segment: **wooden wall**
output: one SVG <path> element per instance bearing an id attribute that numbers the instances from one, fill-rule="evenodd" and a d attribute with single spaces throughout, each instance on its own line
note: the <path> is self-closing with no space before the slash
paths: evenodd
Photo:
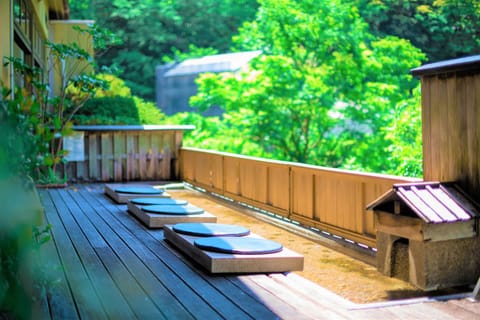
<path id="1" fill-rule="evenodd" d="M 423 149 L 424 159 L 424 180 L 456 181 L 472 196 L 478 199 L 480 195 L 480 56 L 465 59 L 459 59 L 439 64 L 438 68 L 431 68 L 427 66 L 414 70 L 413 74 L 421 76 L 422 94 Z"/>
<path id="2" fill-rule="evenodd" d="M 189 126 L 155 126 L 150 129 L 142 129 L 140 125 L 135 128 L 128 126 L 118 127 L 112 126 L 83 126 L 83 130 L 78 130 L 84 133 L 84 161 L 69 161 L 65 167 L 68 179 L 72 181 L 115 181 L 154 180 L 176 180 L 180 178 L 178 156 L 183 137 L 183 130 L 193 129 Z"/>
<path id="3" fill-rule="evenodd" d="M 370 174 L 283 162 L 190 148 L 181 148 L 181 172 L 183 180 L 204 189 L 252 206 L 269 211 L 311 227 L 317 228 L 375 248 L 375 229 L 373 212 L 364 210 L 366 206 L 392 187 L 393 183 L 418 181 L 419 180 L 385 175 Z"/>

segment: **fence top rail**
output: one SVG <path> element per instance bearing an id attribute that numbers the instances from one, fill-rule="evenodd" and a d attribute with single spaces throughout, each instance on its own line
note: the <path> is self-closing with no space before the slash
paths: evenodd
<path id="1" fill-rule="evenodd" d="M 214 155 L 247 160 L 264 163 L 266 165 L 279 165 L 288 166 L 294 169 L 302 169 L 313 170 L 344 175 L 361 177 L 366 178 L 377 178 L 386 179 L 394 181 L 402 181 L 415 182 L 422 181 L 422 179 L 384 174 L 363 172 L 343 169 L 332 168 L 286 161 L 274 160 L 256 157 L 235 154 L 224 152 L 188 147 L 181 147 L 181 150 L 195 152 L 206 153 Z"/>
<path id="2" fill-rule="evenodd" d="M 77 131 L 161 131 L 182 130 L 194 130 L 196 126 L 192 125 L 77 125 L 72 128 Z"/>

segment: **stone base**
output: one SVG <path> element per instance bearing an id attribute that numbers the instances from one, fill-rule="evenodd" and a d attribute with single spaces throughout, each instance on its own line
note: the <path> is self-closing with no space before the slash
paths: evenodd
<path id="1" fill-rule="evenodd" d="M 400 278 L 423 290 L 428 291 L 474 284 L 480 277 L 480 238 L 476 237 L 467 239 L 461 239 L 442 241 L 424 241 L 408 239 L 388 234 L 381 232 L 377 232 L 377 269 L 382 273 L 388 276 Z M 398 246 L 397 241 L 404 244 Z M 398 272 L 403 269 L 405 272 Z"/>
<path id="2" fill-rule="evenodd" d="M 194 242 L 197 237 L 180 234 L 173 231 L 171 225 L 164 226 L 164 235 L 166 240 L 174 245 L 189 257 L 193 259 L 211 273 L 271 273 L 303 270 L 304 260 L 303 256 L 295 252 L 285 248 L 280 252 L 275 253 L 246 255 L 219 253 L 201 250 L 194 245 Z M 261 237 L 252 234 L 247 237 Z"/>

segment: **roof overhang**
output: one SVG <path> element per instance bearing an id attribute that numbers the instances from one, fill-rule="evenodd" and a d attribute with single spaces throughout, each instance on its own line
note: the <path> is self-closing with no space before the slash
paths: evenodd
<path id="1" fill-rule="evenodd" d="M 475 202 L 466 195 L 459 186 L 451 182 L 442 183 L 438 182 L 421 182 L 419 183 L 395 184 L 393 188 L 368 205 L 366 210 L 378 210 L 398 215 L 403 215 L 403 211 L 398 209 L 402 206 L 409 208 L 417 217 L 422 219 L 426 223 L 447 223 L 471 220 L 480 216 L 478 203 Z"/>
<path id="2" fill-rule="evenodd" d="M 420 67 L 412 69 L 410 72 L 415 77 L 425 76 L 438 74 L 459 73 L 475 73 L 480 71 L 480 55 L 470 56 L 461 58 L 448 60 L 432 63 L 426 64 Z"/>

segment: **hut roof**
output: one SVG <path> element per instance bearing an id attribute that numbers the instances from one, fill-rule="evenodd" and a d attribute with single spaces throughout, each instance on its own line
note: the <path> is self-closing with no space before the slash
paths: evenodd
<path id="1" fill-rule="evenodd" d="M 399 202 L 404 208 L 408 208 L 417 216 L 427 223 L 444 223 L 470 220 L 480 216 L 478 204 L 471 199 L 454 183 L 426 182 L 418 182 L 420 183 L 395 184 L 392 189 L 367 206 L 367 210 L 380 210 L 394 214 L 402 214 L 408 210 L 401 210 L 398 213 L 394 203 Z"/>

